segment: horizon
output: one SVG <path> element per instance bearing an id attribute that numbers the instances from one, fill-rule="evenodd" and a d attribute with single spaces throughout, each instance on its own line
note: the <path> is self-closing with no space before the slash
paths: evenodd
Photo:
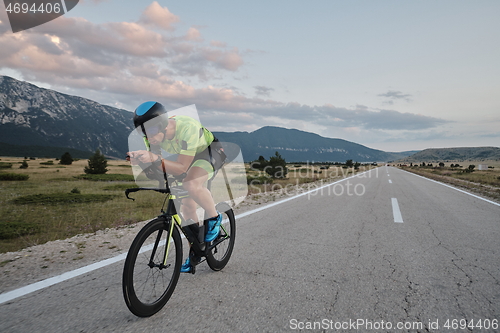
<path id="1" fill-rule="evenodd" d="M 493 1 L 472 3 L 447 0 L 437 3 L 422 2 L 414 3 L 385 2 L 337 3 L 322 1 L 306 8 L 301 2 L 273 3 L 234 3 L 222 0 L 212 5 L 199 1 L 187 3 L 168 3 L 164 1 L 151 1 L 147 3 L 83 0 L 69 12 L 45 24 L 13 34 L 5 10 L 0 10 L 0 43 L 5 46 L 0 56 L 0 74 L 63 93 L 81 97 L 129 111 L 145 100 L 157 100 L 170 109 L 196 103 L 203 124 L 215 131 L 251 132 L 266 126 L 276 126 L 314 133 L 327 138 L 347 140 L 374 149 L 390 152 L 459 147 L 497 147 L 500 140 L 500 98 L 496 93 L 500 88 L 500 45 L 494 43 L 500 24 L 496 17 L 500 3 Z"/>

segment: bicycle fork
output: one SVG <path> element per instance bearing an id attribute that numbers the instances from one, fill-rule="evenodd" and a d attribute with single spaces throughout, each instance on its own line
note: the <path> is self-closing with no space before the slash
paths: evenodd
<path id="1" fill-rule="evenodd" d="M 158 247 L 162 241 L 161 239 L 163 234 L 163 229 L 158 230 L 158 233 L 155 240 L 148 265 L 151 268 L 156 267 L 160 269 L 160 270 L 171 266 L 169 263 L 167 266 L 167 260 L 170 248 L 170 245 L 172 237 L 173 227 L 173 223 L 164 222 L 167 223 L 167 237 L 165 241 L 166 242 L 165 247 L 162 263 L 156 264 L 154 260 L 155 258 Z"/>

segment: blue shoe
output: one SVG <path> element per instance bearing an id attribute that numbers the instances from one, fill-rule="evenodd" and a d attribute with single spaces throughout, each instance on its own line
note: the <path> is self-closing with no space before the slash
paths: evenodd
<path id="1" fill-rule="evenodd" d="M 208 220 L 207 228 L 208 228 L 207 232 L 205 236 L 205 242 L 211 242 L 215 240 L 219 234 L 220 230 L 220 226 L 222 221 L 222 214 L 219 213 L 217 217 L 212 218 Z"/>
<path id="2" fill-rule="evenodd" d="M 190 260 L 189 256 L 181 267 L 180 272 L 183 273 L 189 273 L 191 272 L 193 267 L 192 266 Z"/>

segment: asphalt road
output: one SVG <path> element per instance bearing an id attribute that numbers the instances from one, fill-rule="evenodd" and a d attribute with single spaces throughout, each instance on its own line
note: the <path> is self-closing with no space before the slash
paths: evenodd
<path id="1" fill-rule="evenodd" d="M 0 305 L 0 332 L 186 332 L 205 331 L 238 332 L 334 331 L 369 332 L 469 332 L 500 331 L 493 326 L 500 316 L 500 207 L 471 196 L 394 168 L 381 167 L 361 178 L 352 178 L 320 191 L 294 199 L 239 219 L 235 251 L 227 267 L 222 272 L 212 272 L 206 264 L 199 265 L 196 275 L 182 274 L 172 298 L 162 311 L 149 318 L 137 318 L 129 312 L 124 303 L 121 290 L 121 274 L 123 261 L 35 292 Z M 461 330 L 465 322 L 470 328 Z"/>

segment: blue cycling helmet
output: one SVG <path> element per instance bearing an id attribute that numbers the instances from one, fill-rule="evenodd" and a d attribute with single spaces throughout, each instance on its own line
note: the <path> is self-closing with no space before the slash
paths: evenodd
<path id="1" fill-rule="evenodd" d="M 143 103 L 137 107 L 134 113 L 133 121 L 136 128 L 142 125 L 146 122 L 154 118 L 167 113 L 163 105 L 157 102 L 153 101 L 149 101 Z M 168 125 L 168 117 L 162 117 L 158 119 L 160 120 L 160 125 Z"/>

